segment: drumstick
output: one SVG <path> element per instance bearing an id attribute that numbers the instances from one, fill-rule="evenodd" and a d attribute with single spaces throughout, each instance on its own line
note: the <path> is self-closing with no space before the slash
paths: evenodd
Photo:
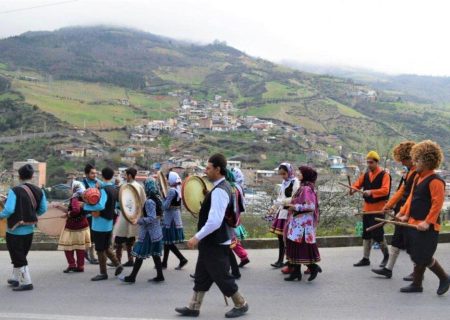
<path id="1" fill-rule="evenodd" d="M 366 229 L 367 232 L 370 232 L 378 228 L 382 227 L 387 223 L 385 222 L 381 222 L 377 224 L 367 228 Z"/>
<path id="2" fill-rule="evenodd" d="M 347 175 L 348 185 L 351 186 L 351 180 L 350 175 Z"/>
<path id="3" fill-rule="evenodd" d="M 389 223 L 400 226 L 412 228 L 417 229 L 417 226 L 412 224 L 390 220 L 383 219 L 379 218 L 375 218 L 376 221 L 385 222 L 385 223 Z"/>
<path id="4" fill-rule="evenodd" d="M 363 191 L 358 189 L 351 186 L 349 186 L 343 183 L 339 182 L 338 183 L 338 184 L 345 187 L 355 191 L 358 192 L 363 193 Z"/>
<path id="5" fill-rule="evenodd" d="M 228 306 L 229 306 L 227 298 L 224 294 L 223 297 L 224 295 L 224 299 L 227 307 Z"/>
<path id="6" fill-rule="evenodd" d="M 381 211 L 365 211 L 354 214 L 357 215 L 369 215 L 384 214 L 388 215 L 392 217 L 396 217 L 393 214 L 387 211 L 379 210 Z"/>

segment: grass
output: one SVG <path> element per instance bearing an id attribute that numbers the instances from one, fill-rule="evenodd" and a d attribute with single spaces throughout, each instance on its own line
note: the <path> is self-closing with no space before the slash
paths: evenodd
<path id="1" fill-rule="evenodd" d="M 267 99 L 282 98 L 288 97 L 289 92 L 290 93 L 295 93 L 295 90 L 286 85 L 282 84 L 278 82 L 268 82 L 264 85 L 267 91 L 262 95 L 263 99 Z"/>
<path id="2" fill-rule="evenodd" d="M 60 119 L 78 127 L 82 127 L 86 124 L 87 128 L 113 128 L 122 126 L 126 124 L 134 123 L 136 119 L 144 117 L 154 119 L 161 119 L 175 114 L 178 103 L 177 98 L 162 96 L 154 96 L 134 91 L 128 91 L 121 87 L 103 84 L 74 81 L 34 82 L 21 80 L 13 80 L 12 87 L 23 94 L 27 103 L 38 106 L 42 110 L 53 114 Z M 119 104 L 118 99 L 128 99 L 134 107 Z"/>
<path id="3" fill-rule="evenodd" d="M 359 118 L 365 117 L 363 114 L 348 106 L 342 104 L 338 102 L 331 99 L 327 99 L 326 102 L 328 106 L 335 106 L 342 115 L 350 117 Z"/>
<path id="4" fill-rule="evenodd" d="M 182 84 L 195 85 L 199 85 L 203 82 L 207 75 L 211 73 L 210 68 L 206 67 L 195 66 L 193 67 L 182 67 L 172 68 L 168 67 L 164 68 L 161 68 L 155 72 L 160 78 L 164 80 L 171 81 Z"/>

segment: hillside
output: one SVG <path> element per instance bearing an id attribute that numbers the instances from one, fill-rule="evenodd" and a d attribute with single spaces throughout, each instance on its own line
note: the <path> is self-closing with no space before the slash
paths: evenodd
<path id="1" fill-rule="evenodd" d="M 119 127 L 138 118 L 160 119 L 175 114 L 178 101 L 169 95 L 170 92 L 187 91 L 196 99 L 212 99 L 216 94 L 232 100 L 242 115 L 253 115 L 305 128 L 312 146 L 327 149 L 342 145 L 344 149 L 364 152 L 369 148 L 378 148 L 384 152 L 397 140 L 407 138 L 421 139 L 428 138 L 440 141 L 449 156 L 450 115 L 448 111 L 433 108 L 432 104 L 406 98 L 393 92 L 378 90 L 376 97 L 370 96 L 371 87 L 351 80 L 325 75 L 316 75 L 298 71 L 263 60 L 251 57 L 223 43 L 216 42 L 208 45 L 198 45 L 179 41 L 134 30 L 111 27 L 64 28 L 54 32 L 29 32 L 18 36 L 0 40 L 0 74 L 11 82 L 11 89 L 20 92 L 27 102 L 75 126 L 85 126 L 98 129 Z M 130 102 L 128 106 L 119 102 L 125 98 Z"/>

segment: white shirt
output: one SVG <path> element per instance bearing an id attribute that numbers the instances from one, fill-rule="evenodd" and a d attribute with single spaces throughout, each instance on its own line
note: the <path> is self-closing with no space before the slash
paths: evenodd
<path id="1" fill-rule="evenodd" d="M 201 240 L 218 229 L 220 228 L 224 219 L 226 210 L 230 201 L 230 197 L 226 191 L 220 188 L 215 188 L 211 194 L 211 207 L 209 213 L 208 218 L 204 226 L 196 233 L 195 237 L 199 240 Z M 214 188 L 225 179 L 225 177 L 214 182 Z M 229 240 L 220 244 L 224 245 L 230 245 L 232 240 Z"/>

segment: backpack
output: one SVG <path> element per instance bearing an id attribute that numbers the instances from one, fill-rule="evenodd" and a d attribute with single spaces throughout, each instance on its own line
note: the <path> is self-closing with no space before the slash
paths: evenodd
<path id="1" fill-rule="evenodd" d="M 225 214 L 225 220 L 228 226 L 235 228 L 240 225 L 240 218 L 241 214 L 245 211 L 244 200 L 244 196 L 243 192 L 240 188 L 236 186 L 231 186 L 231 199 L 232 205 L 229 206 Z"/>

